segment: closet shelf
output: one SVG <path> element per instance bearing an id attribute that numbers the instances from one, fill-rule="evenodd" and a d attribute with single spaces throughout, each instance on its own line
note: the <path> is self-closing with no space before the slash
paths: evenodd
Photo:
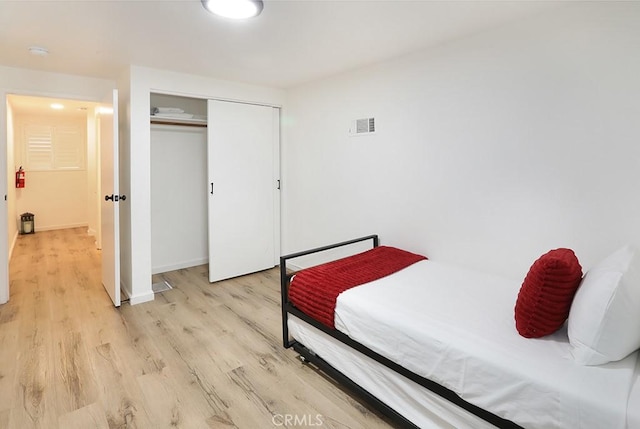
<path id="1" fill-rule="evenodd" d="M 207 119 L 197 119 L 193 118 L 187 119 L 176 118 L 158 117 L 151 115 L 150 118 L 150 124 L 177 125 L 182 126 L 203 127 L 207 127 Z"/>

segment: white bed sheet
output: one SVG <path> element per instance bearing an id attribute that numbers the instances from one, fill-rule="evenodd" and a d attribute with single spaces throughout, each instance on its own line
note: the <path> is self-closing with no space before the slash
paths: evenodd
<path id="1" fill-rule="evenodd" d="M 514 307 L 520 284 L 511 280 L 426 260 L 415 264 L 393 275 L 343 292 L 337 299 L 335 320 L 336 328 L 366 346 L 414 372 L 448 387 L 469 402 L 525 427 L 540 428 L 625 428 L 627 404 L 634 377 L 636 353 L 618 362 L 597 366 L 578 366 L 571 358 L 566 328 L 541 339 L 527 339 L 518 335 L 514 322 Z"/>
<path id="2" fill-rule="evenodd" d="M 637 359 L 633 383 L 627 406 L 627 429 L 636 429 L 640 428 L 640 359 Z"/>

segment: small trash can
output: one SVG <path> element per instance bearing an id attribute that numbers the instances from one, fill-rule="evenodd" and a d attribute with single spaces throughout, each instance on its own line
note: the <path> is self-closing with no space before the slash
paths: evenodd
<path id="1" fill-rule="evenodd" d="M 35 231 L 35 223 L 34 219 L 35 215 L 31 213 L 28 212 L 21 214 L 21 223 L 20 234 L 33 234 Z"/>

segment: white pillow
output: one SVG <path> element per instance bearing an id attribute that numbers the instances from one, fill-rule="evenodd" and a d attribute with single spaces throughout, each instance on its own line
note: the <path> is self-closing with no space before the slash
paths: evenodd
<path id="1" fill-rule="evenodd" d="M 573 300 L 568 320 L 568 334 L 574 360 L 583 365 L 597 365 L 622 359 L 640 347 L 640 256 L 634 247 L 625 246 L 597 264 L 587 272 Z"/>

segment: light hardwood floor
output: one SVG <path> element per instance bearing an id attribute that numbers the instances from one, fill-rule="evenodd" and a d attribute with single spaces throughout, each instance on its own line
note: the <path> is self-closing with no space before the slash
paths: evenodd
<path id="1" fill-rule="evenodd" d="M 214 284 L 207 283 L 207 266 L 174 271 L 155 278 L 168 281 L 175 289 L 156 295 L 154 302 L 115 309 L 101 285 L 99 252 L 93 248 L 93 239 L 81 228 L 37 233 L 19 237 L 10 266 L 10 302 L 0 306 L 0 428 L 237 428 L 244 429 L 281 427 L 286 415 L 296 417 L 288 427 L 351 428 L 391 428 L 388 423 L 313 369 L 299 361 L 294 351 L 282 349 L 279 301 L 279 272 L 275 269 Z"/>

